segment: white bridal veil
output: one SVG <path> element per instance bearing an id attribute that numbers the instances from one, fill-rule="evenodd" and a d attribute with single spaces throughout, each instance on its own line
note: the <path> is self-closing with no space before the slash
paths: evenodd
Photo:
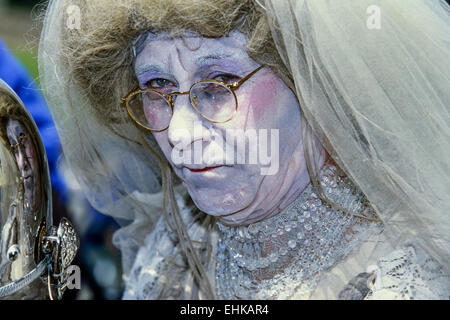
<path id="1" fill-rule="evenodd" d="M 329 150 L 374 205 L 380 217 L 385 223 L 385 232 L 393 242 L 402 242 L 410 238 L 420 240 L 429 252 L 446 267 L 450 266 L 450 119 L 449 115 L 450 99 L 450 27 L 449 6 L 442 0 L 414 0 L 405 2 L 401 0 L 341 0 L 337 1 L 319 0 L 272 0 L 263 2 L 271 22 L 272 32 L 282 57 L 293 75 L 302 110 L 315 131 L 326 136 L 332 146 Z"/>
<path id="2" fill-rule="evenodd" d="M 450 265 L 450 147 L 449 113 L 450 99 L 449 29 L 450 13 L 445 2 L 437 0 L 259 0 L 266 12 L 281 56 L 292 73 L 303 113 L 317 134 L 327 141 L 328 150 L 370 200 L 385 225 L 385 235 L 394 243 L 402 243 L 411 239 L 418 240 L 427 251 L 447 269 Z M 49 4 L 45 19 L 39 53 L 41 81 L 61 138 L 65 156 L 91 203 L 103 213 L 132 222 L 124 229 L 137 246 L 150 230 L 154 222 L 161 214 L 160 179 L 156 162 L 152 162 L 150 153 L 137 144 L 118 137 L 93 121 L 92 108 L 62 62 L 59 53 L 63 44 L 61 40 L 66 21 L 64 17 L 70 0 L 52 0 Z M 131 136 L 139 134 L 134 128 L 128 128 Z"/>

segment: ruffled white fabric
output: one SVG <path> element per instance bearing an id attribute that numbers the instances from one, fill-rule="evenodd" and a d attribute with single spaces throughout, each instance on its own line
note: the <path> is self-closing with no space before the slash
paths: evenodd
<path id="1" fill-rule="evenodd" d="M 450 299 L 450 275 L 445 273 L 440 265 L 426 252 L 419 246 L 413 242 L 405 244 L 402 248 L 391 253 L 378 261 L 379 274 L 372 290 L 365 298 L 369 300 L 400 300 L 409 299 L 432 300 L 446 300 Z"/>
<path id="2" fill-rule="evenodd" d="M 308 297 L 312 299 L 338 299 L 340 294 L 359 273 L 370 272 L 375 272 L 374 285 L 367 284 L 368 288 L 364 294 L 357 293 L 345 298 L 349 299 L 366 299 L 371 300 L 402 299 L 450 299 L 450 275 L 445 273 L 442 269 L 420 245 L 409 243 L 403 245 L 401 249 L 394 250 L 382 257 L 377 259 L 377 252 L 388 252 L 390 246 L 381 233 L 370 238 L 355 251 L 323 275 L 315 290 Z M 126 280 L 126 287 L 123 298 L 132 300 L 139 299 L 149 300 L 162 298 L 165 290 L 170 290 L 172 294 L 166 295 L 166 299 L 199 299 L 198 289 L 193 280 L 192 274 L 187 268 L 172 266 L 171 280 L 161 276 L 161 268 L 167 267 L 167 260 L 174 256 L 182 262 L 179 249 L 174 240 L 170 238 L 170 234 L 165 222 L 162 217 L 152 233 L 148 235 L 144 246 L 140 247 L 132 269 Z M 185 219 L 192 218 L 192 209 L 183 205 L 182 214 Z M 207 231 L 198 225 L 190 227 L 190 232 L 197 228 L 202 233 Z M 211 283 L 215 283 L 216 272 L 210 274 Z M 213 237 L 217 246 L 219 236 L 216 230 Z M 215 254 L 211 258 L 211 268 L 216 262 Z"/>
<path id="3" fill-rule="evenodd" d="M 126 286 L 123 299 L 143 299 L 147 300 L 160 299 L 201 299 L 202 296 L 198 286 L 194 281 L 193 273 L 188 267 L 178 241 L 169 228 L 163 215 L 156 224 L 153 231 L 146 237 L 144 245 L 139 248 L 133 266 L 125 279 Z M 187 204 L 187 195 L 184 189 L 179 188 L 177 194 L 177 201 L 183 219 L 187 226 L 188 233 L 192 240 L 201 243 L 207 239 L 212 246 L 212 252 L 214 252 L 218 239 L 217 229 L 210 230 L 209 226 L 211 217 L 207 216 L 192 205 Z M 214 284 L 214 269 L 216 261 L 214 254 L 209 258 L 208 275 L 212 284 Z"/>
<path id="4" fill-rule="evenodd" d="M 210 242 L 214 247 L 208 268 L 210 280 L 216 287 L 216 297 L 220 299 L 448 299 L 450 292 L 450 275 L 420 246 L 420 241 L 403 243 L 397 251 L 385 237 L 379 223 L 362 221 L 358 218 L 346 217 L 343 213 L 320 206 L 310 184 L 293 204 L 278 215 L 271 218 L 251 225 L 232 228 L 219 225 L 219 230 L 208 230 L 205 223 L 205 215 L 192 206 L 187 205 L 182 195 L 178 195 L 178 202 L 192 238 L 197 241 L 204 241 L 206 235 L 210 236 Z M 135 262 L 128 278 L 124 299 L 158 299 L 162 297 L 173 299 L 196 299 L 201 298 L 191 272 L 186 266 L 177 241 L 171 234 L 164 219 L 161 219 L 138 252 Z M 362 200 L 358 191 L 350 187 L 347 180 L 336 184 L 336 175 L 322 175 L 330 184 L 325 188 L 334 201 L 349 209 L 354 209 L 361 206 Z"/>

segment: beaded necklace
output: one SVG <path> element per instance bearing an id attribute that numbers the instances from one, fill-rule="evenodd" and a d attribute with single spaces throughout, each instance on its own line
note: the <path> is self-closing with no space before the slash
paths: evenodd
<path id="1" fill-rule="evenodd" d="M 373 222 L 346 214 L 331 207 L 320 199 L 311 183 L 295 201 L 280 213 L 267 219 L 246 226 L 230 227 L 218 223 L 220 234 L 217 250 L 216 277 L 216 288 L 218 297 L 222 299 L 308 299 L 316 287 L 321 275 L 346 256 L 374 233 L 382 231 L 382 223 Z M 359 212 L 364 209 L 364 214 L 372 218 L 375 214 L 364 196 L 339 169 L 327 163 L 321 170 L 321 185 L 326 195 L 334 202 L 352 212 Z"/>

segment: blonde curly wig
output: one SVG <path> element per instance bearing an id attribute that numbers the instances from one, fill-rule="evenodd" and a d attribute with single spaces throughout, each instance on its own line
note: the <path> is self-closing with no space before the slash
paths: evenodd
<path id="1" fill-rule="evenodd" d="M 248 37 L 248 54 L 256 61 L 271 67 L 285 80 L 289 78 L 273 41 L 266 16 L 260 6 L 252 0 L 132 0 L 119 1 L 101 0 L 94 1 L 74 0 L 70 2 L 81 9 L 81 30 L 65 29 L 63 39 L 66 51 L 62 53 L 67 67 L 77 83 L 87 93 L 88 98 L 97 109 L 100 121 L 115 122 L 123 121 L 123 111 L 120 107 L 119 101 L 127 92 L 137 84 L 133 68 L 133 40 L 145 32 L 167 32 L 174 37 L 182 37 L 185 32 L 195 32 L 205 37 L 222 37 L 236 29 Z M 112 115 L 105 118 L 105 114 Z"/>

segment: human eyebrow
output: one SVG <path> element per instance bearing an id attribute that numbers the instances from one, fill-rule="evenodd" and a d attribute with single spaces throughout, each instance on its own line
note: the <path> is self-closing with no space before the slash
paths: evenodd
<path id="1" fill-rule="evenodd" d="M 230 54 L 209 54 L 211 55 L 202 56 L 196 59 L 196 65 L 201 66 L 205 64 L 211 60 L 219 60 L 232 57 L 232 55 Z"/>
<path id="2" fill-rule="evenodd" d="M 138 77 L 145 73 L 150 72 L 160 73 L 164 73 L 163 68 L 157 65 L 147 64 L 146 65 L 140 66 L 136 68 L 136 76 L 138 76 Z"/>

